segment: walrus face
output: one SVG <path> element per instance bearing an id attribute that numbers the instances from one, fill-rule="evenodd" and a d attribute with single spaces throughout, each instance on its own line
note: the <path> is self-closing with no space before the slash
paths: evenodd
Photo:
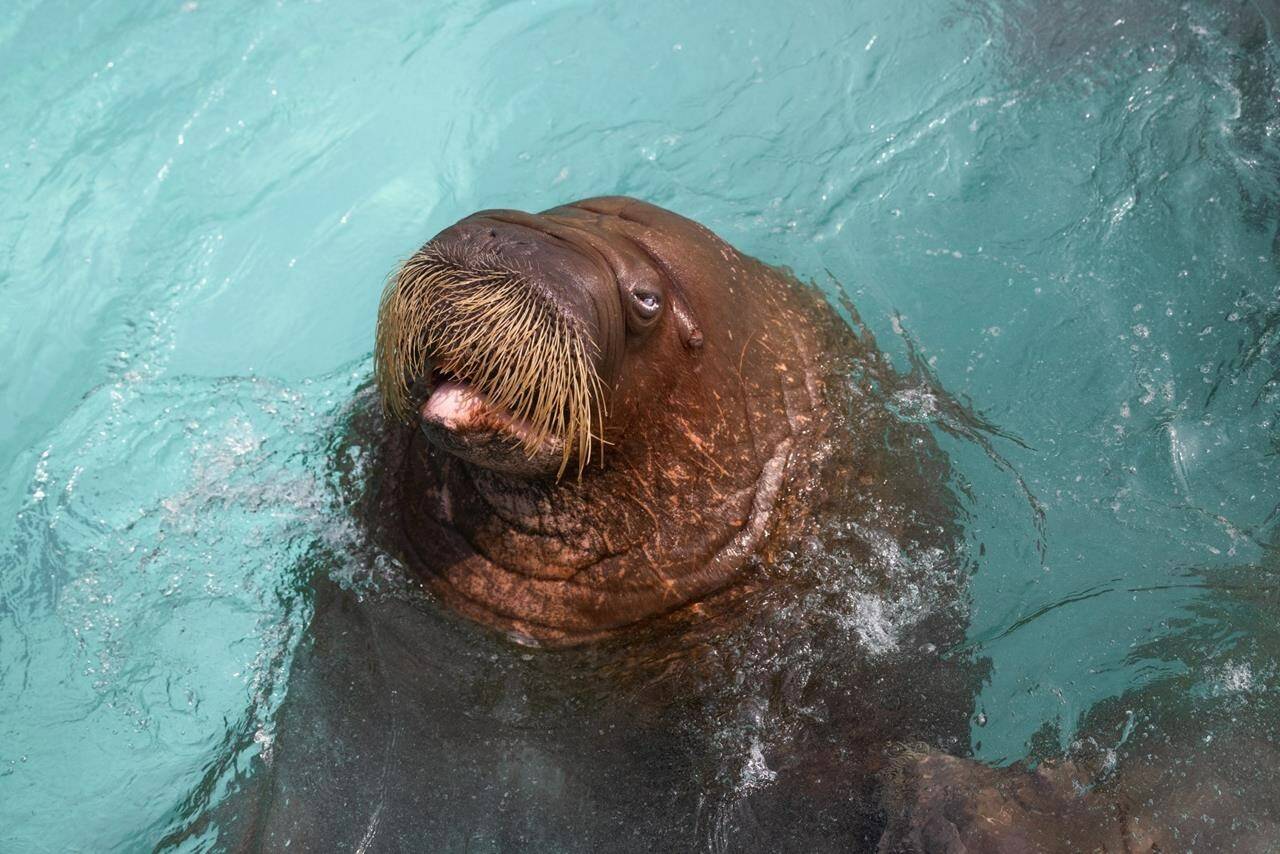
<path id="1" fill-rule="evenodd" d="M 625 372 L 622 364 L 635 341 L 647 337 L 661 322 L 668 296 L 666 285 L 653 266 L 589 220 L 568 224 L 564 219 L 509 211 L 485 211 L 467 218 L 435 236 L 405 263 L 385 290 L 379 312 L 375 374 L 388 411 L 409 421 L 414 410 L 428 439 L 440 449 L 485 468 L 520 477 L 562 475 L 575 457 L 580 475 L 595 454 L 601 453 L 610 397 Z"/>

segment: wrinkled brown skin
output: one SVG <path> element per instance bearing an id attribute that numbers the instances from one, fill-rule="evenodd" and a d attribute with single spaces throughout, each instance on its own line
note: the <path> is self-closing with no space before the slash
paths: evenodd
<path id="1" fill-rule="evenodd" d="M 779 272 L 741 254 L 697 223 L 637 200 L 615 197 L 586 200 L 532 217 L 514 212 L 483 212 L 474 218 L 529 225 L 597 251 L 617 277 L 657 279 L 669 300 L 658 327 L 643 336 L 628 336 L 609 401 L 603 466 L 594 463 L 579 477 L 519 479 L 489 471 L 438 451 L 415 431 L 405 452 L 395 503 L 403 515 L 403 537 L 410 560 L 439 595 L 459 612 L 527 641 L 558 646 L 598 639 L 629 625 L 704 601 L 735 583 L 744 560 L 762 550 L 775 531 L 793 524 L 778 505 L 799 471 L 807 476 L 832 425 L 829 391 L 841 354 L 854 352 L 854 335 L 814 290 L 779 278 Z"/>

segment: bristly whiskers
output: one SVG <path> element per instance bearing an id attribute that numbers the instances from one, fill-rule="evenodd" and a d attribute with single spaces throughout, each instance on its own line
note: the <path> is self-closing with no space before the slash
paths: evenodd
<path id="1" fill-rule="evenodd" d="M 459 378 L 481 393 L 493 407 L 506 411 L 529 426 L 522 440 L 530 456 L 549 438 L 561 439 L 564 451 L 559 472 L 562 476 L 576 450 L 580 476 L 591 458 L 593 444 L 603 444 L 604 388 L 593 359 L 598 346 L 516 270 L 493 259 L 455 259 L 433 244 L 426 245 L 405 262 L 385 288 L 380 302 L 375 349 L 375 381 L 386 411 L 408 422 L 415 407 L 410 385 L 434 371 Z"/>

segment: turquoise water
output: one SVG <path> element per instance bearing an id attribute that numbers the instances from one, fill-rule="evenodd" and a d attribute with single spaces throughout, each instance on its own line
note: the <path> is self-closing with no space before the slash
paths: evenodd
<path id="1" fill-rule="evenodd" d="M 428 235 L 478 207 L 540 208 L 600 192 L 639 195 L 702 221 L 743 250 L 825 285 L 839 280 L 899 365 L 912 339 L 941 383 L 1021 442 L 994 439 L 1011 473 L 973 443 L 939 432 L 968 490 L 965 525 L 974 563 L 969 649 L 991 665 L 974 714 L 972 752 L 993 763 L 1029 756 L 1048 738 L 1064 747 L 1095 703 L 1176 675 L 1197 695 L 1266 698 L 1280 688 L 1274 620 L 1248 603 L 1275 599 L 1280 319 L 1276 245 L 1280 214 L 1280 90 L 1271 25 L 1254 3 L 1064 3 L 892 2 L 788 4 L 568 3 L 38 3 L 13 0 L 0 28 L 0 477 L 0 849 L 20 851 L 147 850 L 218 803 L 231 776 L 274 741 L 273 714 L 311 603 L 299 560 L 317 541 L 338 556 L 361 545 L 330 458 L 344 406 L 369 373 L 375 305 L 384 276 Z M 904 400 L 904 416 L 932 420 L 933 410 Z M 893 630 L 867 615 L 866 639 Z M 181 844 L 207 847 L 211 831 Z"/>

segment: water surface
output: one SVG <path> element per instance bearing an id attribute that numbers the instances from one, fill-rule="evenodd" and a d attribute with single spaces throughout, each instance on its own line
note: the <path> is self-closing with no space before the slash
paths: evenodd
<path id="1" fill-rule="evenodd" d="M 776 4 L 512 2 L 396 3 L 14 3 L 0 31 L 0 479 L 0 849 L 32 851 L 150 849 L 215 806 L 235 773 L 274 742 L 273 714 L 312 601 L 302 556 L 323 545 L 340 577 L 360 538 L 334 474 L 333 450 L 347 403 L 368 374 L 376 298 L 387 271 L 432 233 L 478 207 L 540 208 L 598 193 L 636 194 L 702 221 L 740 248 L 834 290 L 838 281 L 901 367 L 912 340 L 938 381 L 1021 442 L 992 438 L 1003 468 L 976 442 L 937 430 L 964 487 L 972 606 L 967 651 L 990 665 L 975 706 L 969 750 L 999 764 L 1067 745 L 1095 703 L 1174 676 L 1190 695 L 1270 700 L 1277 687 L 1275 604 L 1280 316 L 1276 246 L 1280 215 L 1275 25 L 1255 3 L 941 2 Z M 855 610 L 861 654 L 891 648 L 914 603 L 896 599 Z M 926 385 L 899 401 L 902 417 L 939 422 Z M 181 847 L 208 848 L 214 830 L 182 838 Z"/>

